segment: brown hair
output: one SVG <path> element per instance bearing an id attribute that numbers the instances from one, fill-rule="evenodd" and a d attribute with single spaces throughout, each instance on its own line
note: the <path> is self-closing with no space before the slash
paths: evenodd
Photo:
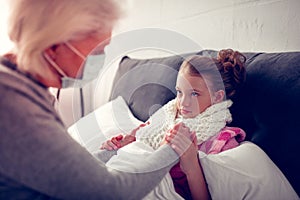
<path id="1" fill-rule="evenodd" d="M 239 52 L 231 49 L 224 49 L 218 52 L 218 58 L 212 58 L 198 55 L 194 55 L 186 59 L 183 63 L 180 68 L 179 73 L 187 73 L 193 76 L 198 76 L 204 78 L 207 83 L 212 85 L 207 86 L 215 91 L 221 90 L 225 90 L 227 98 L 232 98 L 240 88 L 244 82 L 246 74 L 245 66 L 246 57 Z"/>

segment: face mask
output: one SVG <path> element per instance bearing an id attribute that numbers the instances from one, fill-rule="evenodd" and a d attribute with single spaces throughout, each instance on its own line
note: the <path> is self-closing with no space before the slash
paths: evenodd
<path id="1" fill-rule="evenodd" d="M 82 78 L 74 78 L 66 76 L 64 76 L 61 78 L 62 82 L 62 88 L 67 88 L 71 87 L 80 88 L 97 78 L 98 75 L 102 68 L 104 64 L 105 59 L 105 55 L 104 54 L 100 54 L 98 55 L 89 55 L 86 60 L 84 65 Z"/>
<path id="2" fill-rule="evenodd" d="M 85 58 L 77 49 L 67 42 L 66 44 L 71 50 L 85 61 L 82 67 L 83 67 L 83 71 L 82 78 L 76 78 L 68 77 L 52 59 L 46 54 L 44 54 L 44 56 L 49 63 L 62 75 L 61 80 L 62 84 L 62 88 L 71 88 L 69 87 L 77 88 L 81 88 L 88 83 L 97 78 L 98 75 L 104 65 L 105 58 L 104 54 L 93 55 L 89 55 L 85 60 Z"/>

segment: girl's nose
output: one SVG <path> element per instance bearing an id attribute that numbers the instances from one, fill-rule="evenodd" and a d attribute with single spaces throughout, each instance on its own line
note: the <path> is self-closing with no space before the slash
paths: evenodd
<path id="1" fill-rule="evenodd" d="M 181 99 L 180 100 L 180 105 L 184 107 L 188 107 L 190 104 L 190 99 L 187 95 L 183 95 Z"/>

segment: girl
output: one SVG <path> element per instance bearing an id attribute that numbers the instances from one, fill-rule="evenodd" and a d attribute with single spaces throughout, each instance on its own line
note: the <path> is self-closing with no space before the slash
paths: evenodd
<path id="1" fill-rule="evenodd" d="M 156 149 L 162 144 L 167 142 L 172 144 L 173 150 L 180 152 L 180 145 L 174 139 L 178 130 L 187 126 L 192 132 L 190 138 L 194 144 L 190 146 L 180 158 L 180 162 L 172 168 L 170 172 L 175 188 L 176 192 L 186 199 L 209 199 L 209 194 L 198 157 L 198 150 L 202 151 L 207 154 L 220 152 L 234 147 L 245 138 L 245 132 L 239 128 L 227 127 L 226 124 L 231 122 L 232 120 L 229 108 L 232 104 L 232 100 L 226 100 L 232 98 L 240 88 L 245 79 L 245 71 L 244 64 L 246 59 L 244 55 L 231 49 L 227 49 L 219 51 L 217 59 L 196 55 L 185 60 L 181 66 L 178 75 L 176 85 L 177 95 L 175 99 L 170 101 L 159 110 L 144 124 L 135 129 L 128 135 L 119 135 L 103 143 L 101 149 L 114 150 L 138 139 Z"/>

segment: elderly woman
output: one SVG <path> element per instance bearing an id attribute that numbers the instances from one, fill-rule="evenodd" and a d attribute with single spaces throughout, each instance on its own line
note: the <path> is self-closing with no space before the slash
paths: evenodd
<path id="1" fill-rule="evenodd" d="M 99 65 L 103 60 L 103 49 L 109 43 L 113 26 L 119 17 L 121 12 L 119 5 L 113 0 L 15 0 L 11 2 L 11 9 L 9 27 L 9 35 L 15 46 L 14 52 L 8 56 L 1 57 L 0 74 L 0 89 L 1 93 L 0 106 L 0 199 L 7 199 L 130 199 L 140 199 L 154 188 L 175 163 L 179 155 L 167 144 L 158 149 L 152 156 L 136 166 L 137 171 L 143 171 L 151 162 L 153 170 L 147 169 L 148 173 L 127 173 L 106 168 L 105 164 L 87 151 L 73 140 L 68 134 L 60 117 L 54 109 L 54 98 L 48 91 L 49 87 L 61 88 L 79 86 L 93 79 L 86 75 L 98 75 L 97 68 L 93 65 L 88 65 L 88 55 L 96 46 L 98 55 L 94 55 Z M 179 134 L 188 132 L 188 130 L 182 130 Z"/>

